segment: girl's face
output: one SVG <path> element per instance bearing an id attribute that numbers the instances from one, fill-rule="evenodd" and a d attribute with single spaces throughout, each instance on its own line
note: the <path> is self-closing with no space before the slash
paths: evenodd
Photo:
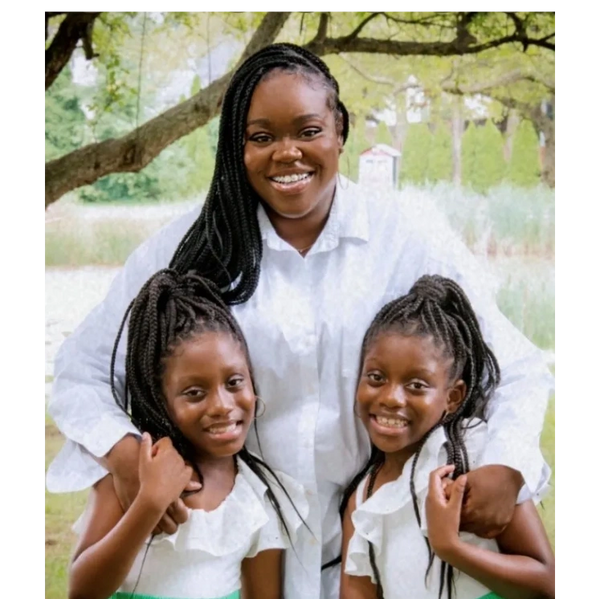
<path id="1" fill-rule="evenodd" d="M 449 378 L 449 370 L 452 363 L 434 343 L 432 337 L 406 336 L 396 333 L 383 333 L 374 340 L 366 353 L 358 385 L 356 398 L 359 415 L 376 447 L 387 454 L 396 454 L 405 461 L 416 451 L 419 442 L 427 432 L 439 422 L 445 412 L 454 412 L 465 398 L 466 386 L 462 380 L 452 382 Z"/>
<path id="2" fill-rule="evenodd" d="M 333 113 L 327 104 L 328 92 L 319 81 L 307 81 L 306 77 L 296 74 L 281 72 L 269 76 L 258 84 L 254 91 L 248 113 L 244 154 L 245 167 L 250 184 L 266 204 L 271 213 L 287 219 L 300 219 L 316 214 L 326 215 L 333 197 L 339 158 L 342 148 L 342 137 L 337 129 Z"/>
<path id="3" fill-rule="evenodd" d="M 172 354 L 164 360 L 162 387 L 169 414 L 182 433 L 195 447 L 199 458 L 222 458 L 234 455 L 242 449 L 251 423 L 254 417 L 255 397 L 247 361 L 242 346 L 229 333 L 207 332 L 184 341 L 177 346 Z"/>

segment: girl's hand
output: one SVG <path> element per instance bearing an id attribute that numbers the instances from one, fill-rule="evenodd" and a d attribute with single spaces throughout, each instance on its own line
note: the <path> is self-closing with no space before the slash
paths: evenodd
<path id="1" fill-rule="evenodd" d="M 163 438 L 153 445 L 149 434 L 144 433 L 142 438 L 139 461 L 140 494 L 158 510 L 165 512 L 170 504 L 177 501 L 180 495 L 190 481 L 192 474 L 192 468 L 186 465 L 168 437 Z"/>
<path id="2" fill-rule="evenodd" d="M 451 485 L 447 485 L 443 480 L 454 470 L 455 466 L 451 465 L 436 469 L 430 474 L 429 489 L 426 501 L 426 512 L 429 541 L 434 551 L 440 556 L 458 542 L 458 536 L 462 504 L 466 482 L 466 476 L 462 475 Z M 447 497 L 445 486 L 449 491 L 449 497 Z"/>

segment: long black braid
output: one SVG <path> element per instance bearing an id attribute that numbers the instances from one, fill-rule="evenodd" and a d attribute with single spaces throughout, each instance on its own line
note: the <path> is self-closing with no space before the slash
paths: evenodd
<path id="1" fill-rule="evenodd" d="M 477 418 L 484 420 L 487 404 L 492 393 L 500 381 L 500 368 L 494 355 L 484 340 L 475 314 L 468 298 L 462 289 L 456 282 L 438 275 L 424 275 L 414 284 L 408 294 L 385 305 L 376 316 L 365 335 L 361 349 L 360 362 L 361 371 L 367 351 L 381 334 L 394 333 L 409 336 L 432 337 L 435 344 L 443 350 L 445 355 L 453 360 L 449 375 L 451 379 L 461 378 L 465 383 L 467 390 L 464 400 L 454 413 L 444 415 L 438 424 L 429 431 L 420 442 L 414 457 L 410 473 L 410 489 L 414 508 L 419 527 L 422 522 L 414 482 L 416 467 L 421 451 L 431 434 L 439 427 L 443 427 L 447 438 L 445 446 L 448 455 L 447 464 L 455 465 L 454 478 L 469 472 L 469 461 L 463 434 L 472 419 Z M 350 497 L 365 476 L 370 476 L 367 497 L 371 495 L 376 476 L 385 460 L 385 454 L 372 445 L 371 456 L 367 464 L 352 481 L 344 493 L 340 510 L 343 518 Z M 452 566 L 442 561 L 439 595 L 447 588 L 448 599 L 452 599 L 454 579 Z M 377 586 L 378 599 L 384 598 L 380 575 L 375 559 L 373 547 L 369 542 L 370 560 Z M 429 554 L 428 574 L 433 562 L 434 556 L 427 538 L 425 538 Z"/>
<path id="2" fill-rule="evenodd" d="M 257 394 L 246 341 L 238 324 L 213 283 L 192 272 L 182 275 L 171 269 L 163 269 L 155 274 L 146 282 L 128 308 L 121 324 L 113 350 L 111 362 L 111 387 L 116 403 L 129 414 L 133 423 L 140 431 L 150 433 L 154 442 L 163 437 L 169 437 L 175 448 L 196 472 L 202 484 L 203 480 L 201 469 L 196 460 L 193 445 L 181 432 L 171 418 L 167 410 L 161 380 L 164 369 L 164 361 L 183 341 L 207 332 L 221 332 L 231 335 L 242 347 L 248 364 L 253 390 Z M 289 537 L 289 531 L 277 499 L 271 488 L 266 472 L 283 491 L 298 514 L 302 519 L 287 492 L 272 469 L 262 460 L 250 453 L 244 446 L 237 456 L 254 472 L 267 488 L 266 493 Z M 117 348 L 128 317 L 127 347 L 125 365 L 125 387 L 122 396 L 117 393 L 115 385 L 115 367 Z"/>
<path id="3" fill-rule="evenodd" d="M 314 54 L 298 46 L 281 43 L 270 45 L 248 58 L 235 72 L 223 100 L 214 176 L 202 212 L 177 247 L 169 266 L 182 274 L 194 269 L 201 275 L 213 281 L 222 293 L 225 303 L 232 305 L 246 302 L 253 294 L 258 283 L 262 253 L 262 241 L 257 218 L 257 209 L 260 198 L 249 184 L 244 164 L 244 150 L 246 122 L 252 95 L 258 83 L 273 70 L 296 73 L 324 86 L 328 93 L 328 106 L 332 109 L 339 132 L 345 143 L 348 133 L 349 122 L 347 110 L 339 99 L 339 86 L 326 64 Z"/>

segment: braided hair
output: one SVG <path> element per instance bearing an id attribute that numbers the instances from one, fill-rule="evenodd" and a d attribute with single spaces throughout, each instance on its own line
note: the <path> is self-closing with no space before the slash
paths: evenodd
<path id="1" fill-rule="evenodd" d="M 443 426 L 447 439 L 447 464 L 455 465 L 454 478 L 469 472 L 469 460 L 463 434 L 473 418 L 484 419 L 487 404 L 492 393 L 500 381 L 500 368 L 494 355 L 484 340 L 472 306 L 462 288 L 455 281 L 436 275 L 424 275 L 414 284 L 408 294 L 388 303 L 379 311 L 366 333 L 361 348 L 360 362 L 361 370 L 366 355 L 373 343 L 381 334 L 395 333 L 407 336 L 432 337 L 434 342 L 452 362 L 449 374 L 451 379 L 461 378 L 465 382 L 467 390 L 463 401 L 455 412 L 446 414 L 420 441 L 413 460 L 410 475 L 410 489 L 417 522 L 421 527 L 421 521 L 414 481 L 416 467 L 421 451 L 429 437 L 437 429 Z M 352 481 L 344 493 L 340 509 L 342 518 L 349 500 L 363 478 L 369 476 L 367 498 L 371 495 L 375 479 L 385 460 L 385 453 L 372 445 L 371 455 L 366 465 Z M 453 581 L 453 567 L 442 561 L 439 598 L 447 585 L 448 599 L 452 599 Z M 383 599 L 383 592 L 372 544 L 368 543 L 370 560 L 376 582 L 378 599 Z M 427 538 L 425 538 L 429 554 L 428 574 L 432 565 L 434 556 Z"/>
<path id="2" fill-rule="evenodd" d="M 112 393 L 117 404 L 130 416 L 133 423 L 140 431 L 149 433 L 154 442 L 163 437 L 170 437 L 174 447 L 196 472 L 202 484 L 204 479 L 196 459 L 193 445 L 182 433 L 170 417 L 162 389 L 162 376 L 164 372 L 164 359 L 172 355 L 182 342 L 207 332 L 227 333 L 239 343 L 245 355 L 254 393 L 256 389 L 247 345 L 241 329 L 213 283 L 192 272 L 182 275 L 172 269 L 163 269 L 152 276 L 143 286 L 128 308 L 119 329 L 113 350 L 110 371 Z M 244 446 L 237 455 L 258 477 L 267 487 L 266 493 L 289 537 L 289 531 L 280 507 L 266 474 L 281 488 L 296 511 L 294 504 L 273 470 L 262 460 L 250 453 Z M 125 387 L 122 395 L 118 394 L 115 385 L 115 367 L 117 348 L 128 317 L 127 349 L 125 363 Z"/>
<path id="3" fill-rule="evenodd" d="M 262 241 L 257 218 L 257 209 L 260 198 L 248 182 L 244 162 L 244 150 L 246 122 L 252 96 L 257 84 L 275 71 L 295 73 L 324 86 L 328 93 L 327 102 L 333 112 L 339 131 L 345 143 L 348 135 L 349 121 L 347 110 L 339 99 L 339 86 L 326 64 L 314 54 L 294 44 L 280 43 L 271 45 L 249 57 L 235 72 L 223 99 L 215 169 L 209 191 L 201 213 L 182 239 L 171 260 L 169 267 L 181 273 L 194 269 L 202 276 L 214 281 L 228 306 L 243 303 L 252 296 L 258 284 L 262 254 Z"/>

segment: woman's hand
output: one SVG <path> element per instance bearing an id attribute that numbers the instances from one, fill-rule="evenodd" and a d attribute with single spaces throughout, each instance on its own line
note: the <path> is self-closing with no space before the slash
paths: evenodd
<path id="1" fill-rule="evenodd" d="M 144 495 L 147 500 L 158 509 L 164 512 L 172 503 L 177 501 L 182 492 L 191 480 L 192 468 L 186 465 L 182 457 L 177 451 L 168 437 L 162 438 L 153 445 L 149 434 L 144 433 L 140 448 L 139 465 L 140 495 Z"/>
<path id="2" fill-rule="evenodd" d="M 454 547 L 459 539 L 458 535 L 460 526 L 462 505 L 466 482 L 466 476 L 462 475 L 450 485 L 446 483 L 448 475 L 455 470 L 454 465 L 447 465 L 435 470 L 430 474 L 428 494 L 426 500 L 426 515 L 429 541 L 436 554 L 441 557 Z"/>
<path id="3" fill-rule="evenodd" d="M 461 530 L 473 533 L 484 538 L 496 538 L 512 520 L 518 494 L 524 482 L 520 472 L 508 467 L 499 465 L 488 465 L 476 469 L 466 474 L 467 482 L 461 518 Z"/>

